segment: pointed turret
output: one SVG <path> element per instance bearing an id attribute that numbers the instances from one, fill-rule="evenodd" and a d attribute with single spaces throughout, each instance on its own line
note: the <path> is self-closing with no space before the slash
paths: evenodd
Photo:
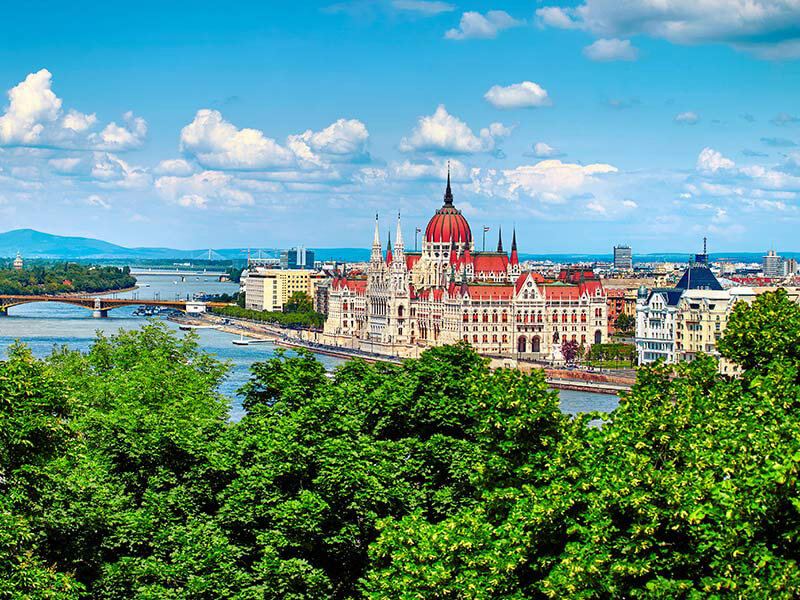
<path id="1" fill-rule="evenodd" d="M 452 265 L 456 264 L 458 260 L 457 251 L 456 247 L 455 242 L 451 242 L 450 255 L 449 263 Z"/>
<path id="2" fill-rule="evenodd" d="M 503 252 L 502 239 L 502 230 L 503 229 L 499 228 L 498 233 L 498 243 L 497 250 L 498 254 Z"/>
<path id="3" fill-rule="evenodd" d="M 453 206 L 453 196 L 451 188 L 450 177 L 450 165 L 448 160 L 447 181 L 445 193 L 444 198 L 444 204 L 447 206 Z"/>
<path id="4" fill-rule="evenodd" d="M 375 229 L 373 243 L 372 245 L 371 262 L 381 262 L 382 258 L 382 253 L 379 230 L 378 214 L 376 212 L 375 223 Z"/>
<path id="5" fill-rule="evenodd" d="M 393 259 L 390 232 L 388 235 L 387 251 L 386 256 L 386 262 L 387 264 L 391 264 Z"/>
<path id="6" fill-rule="evenodd" d="M 394 250 L 394 259 L 405 265 L 404 247 L 400 218 L 400 214 L 398 211 L 397 223 L 396 240 Z"/>
<path id="7" fill-rule="evenodd" d="M 510 261 L 511 264 L 514 265 L 518 264 L 518 257 L 516 240 L 515 231 L 515 227 L 512 234 L 512 241 Z"/>

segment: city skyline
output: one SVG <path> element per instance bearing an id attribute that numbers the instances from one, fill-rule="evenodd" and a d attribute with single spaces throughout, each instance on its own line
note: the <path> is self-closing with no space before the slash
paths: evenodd
<path id="1" fill-rule="evenodd" d="M 407 241 L 441 203 L 447 160 L 452 163 L 454 201 L 475 226 L 516 228 L 521 253 L 608 253 L 614 243 L 630 243 L 635 253 L 692 251 L 706 235 L 714 251 L 794 250 L 800 170 L 800 112 L 797 107 L 800 9 L 774 1 L 732 2 L 725 12 L 712 2 L 665 2 L 504 3 L 389 0 L 382 2 L 311 3 L 302 7 L 254 3 L 233 12 L 205 2 L 192 9 L 144 2 L 135 13 L 80 11 L 81 6 L 10 9 L 12 20 L 36 25 L 10 28 L 0 51 L 0 88 L 8 92 L 0 106 L 0 230 L 31 228 L 56 234 L 93 237 L 128 246 L 213 247 L 275 246 L 356 247 L 371 236 L 376 210 L 388 227 L 399 210 Z M 61 27 L 75 10 L 86 16 L 70 28 Z"/>

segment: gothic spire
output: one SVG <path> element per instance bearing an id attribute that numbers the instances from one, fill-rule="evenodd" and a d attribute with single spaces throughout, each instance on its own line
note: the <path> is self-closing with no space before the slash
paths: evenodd
<path id="1" fill-rule="evenodd" d="M 375 221 L 375 227 L 374 234 L 373 247 L 380 247 L 380 239 L 379 228 L 378 215 L 376 212 Z"/>
<path id="2" fill-rule="evenodd" d="M 453 196 L 451 188 L 450 177 L 450 164 L 448 160 L 447 175 L 447 183 L 444 198 L 444 204 L 447 206 L 453 206 Z"/>
<path id="3" fill-rule="evenodd" d="M 511 264 L 518 264 L 518 259 L 517 246 L 516 241 L 515 228 L 513 229 L 512 238 L 511 255 L 510 260 Z"/>
<path id="4" fill-rule="evenodd" d="M 404 246 L 402 238 L 402 234 L 400 218 L 400 214 L 398 211 L 397 221 L 396 242 L 395 247 L 398 251 L 402 251 L 404 248 Z"/>
<path id="5" fill-rule="evenodd" d="M 498 231 L 498 245 L 497 250 L 498 254 L 503 252 L 502 239 L 502 231 L 501 226 Z"/>
<path id="6" fill-rule="evenodd" d="M 391 263 L 393 259 L 392 250 L 391 239 L 391 235 L 389 231 L 388 236 L 387 249 L 386 260 L 387 264 Z"/>

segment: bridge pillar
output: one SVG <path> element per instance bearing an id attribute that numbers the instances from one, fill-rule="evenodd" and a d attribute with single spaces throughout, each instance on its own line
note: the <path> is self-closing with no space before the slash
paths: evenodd
<path id="1" fill-rule="evenodd" d="M 96 318 L 107 318 L 108 316 L 108 310 L 106 309 L 94 309 L 93 312 L 93 317 Z"/>

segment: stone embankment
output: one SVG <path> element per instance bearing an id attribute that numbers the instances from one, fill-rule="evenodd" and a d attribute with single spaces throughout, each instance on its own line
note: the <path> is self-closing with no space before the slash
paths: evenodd
<path id="1" fill-rule="evenodd" d="M 237 319 L 209 314 L 200 316 L 172 318 L 171 320 L 184 324 L 195 325 L 212 325 L 219 330 L 252 338 L 270 340 L 277 346 L 289 348 L 305 348 L 317 353 L 346 359 L 358 357 L 370 362 L 382 361 L 398 364 L 402 362 L 400 358 L 341 347 L 330 346 L 299 338 L 296 330 L 244 319 Z M 529 372 L 533 369 L 544 368 L 548 383 L 554 388 L 616 395 L 623 391 L 629 390 L 635 381 L 635 372 L 628 370 L 622 375 L 611 372 L 588 371 L 579 369 L 565 369 L 549 367 L 541 364 L 505 359 L 501 361 L 493 358 L 491 368 L 509 367 Z"/>

